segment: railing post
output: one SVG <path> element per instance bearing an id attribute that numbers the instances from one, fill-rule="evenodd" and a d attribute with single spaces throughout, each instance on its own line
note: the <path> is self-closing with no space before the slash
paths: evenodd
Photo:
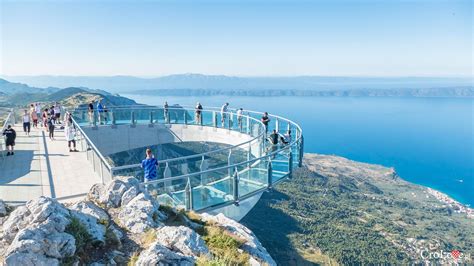
<path id="1" fill-rule="evenodd" d="M 251 123 L 252 119 L 251 121 L 250 117 L 248 113 L 246 118 L 247 120 L 247 134 L 250 135 L 251 131 Z"/>
<path id="2" fill-rule="evenodd" d="M 275 128 L 276 132 L 279 132 L 279 120 L 280 119 L 276 118 L 275 123 Z"/>
<path id="3" fill-rule="evenodd" d="M 232 164 L 232 149 L 229 149 L 228 160 L 228 167 L 229 165 L 228 172 L 228 176 L 231 177 L 232 175 L 232 169 L 230 167 Z"/>
<path id="4" fill-rule="evenodd" d="M 288 122 L 287 128 L 287 132 L 290 132 L 291 128 L 291 124 L 289 123 Z"/>
<path id="5" fill-rule="evenodd" d="M 135 112 L 133 111 L 131 111 L 131 125 L 134 126 L 135 124 Z"/>
<path id="6" fill-rule="evenodd" d="M 95 112 L 93 112 L 92 116 L 93 114 L 93 126 L 96 127 L 97 125 L 97 113 Z"/>
<path id="7" fill-rule="evenodd" d="M 228 115 L 229 117 L 228 128 L 230 131 L 233 127 L 233 113 L 229 113 Z"/>
<path id="8" fill-rule="evenodd" d="M 116 126 L 116 119 L 115 112 L 113 109 L 111 113 L 112 126 Z"/>
<path id="9" fill-rule="evenodd" d="M 190 179 L 188 176 L 187 183 L 185 189 L 185 207 L 186 211 L 190 211 L 193 210 L 193 197 L 192 188 L 190 180 Z"/>
<path id="10" fill-rule="evenodd" d="M 149 124 L 152 125 L 154 124 L 154 112 L 152 111 L 150 111 L 149 118 L 150 116 L 149 120 L 150 118 Z"/>
<path id="11" fill-rule="evenodd" d="M 184 111 L 184 124 L 187 125 L 188 124 L 187 117 L 187 111 Z"/>
<path id="12" fill-rule="evenodd" d="M 202 159 L 200 165 L 200 171 L 202 172 L 208 170 L 208 162 L 206 161 L 204 156 L 202 156 Z M 207 174 L 204 173 L 200 175 L 200 183 L 203 187 L 203 185 L 207 184 Z"/>
<path id="13" fill-rule="evenodd" d="M 238 170 L 236 166 L 232 179 L 233 187 L 233 197 L 234 203 L 237 207 L 239 204 L 239 181 Z"/>
<path id="14" fill-rule="evenodd" d="M 171 176 L 171 171 L 169 167 L 168 162 L 166 162 L 165 168 L 163 174 L 164 179 L 170 178 Z M 165 187 L 165 191 L 168 191 L 168 188 L 170 188 L 172 183 L 171 181 L 165 181 L 164 184 Z"/>
<path id="15" fill-rule="evenodd" d="M 215 111 L 213 111 L 212 115 L 213 113 L 213 126 L 216 127 L 217 127 L 217 115 Z"/>
<path id="16" fill-rule="evenodd" d="M 299 150 L 299 161 L 298 163 L 299 167 L 302 167 L 303 162 L 304 150 L 304 139 L 302 134 L 301 136 Z"/>
<path id="17" fill-rule="evenodd" d="M 289 153 L 288 166 L 288 178 L 292 179 L 293 159 L 293 154 L 291 150 L 291 146 L 290 149 Z"/>
<path id="18" fill-rule="evenodd" d="M 251 160 L 251 155 L 252 157 L 251 151 L 252 153 L 252 149 L 251 146 L 252 148 L 251 142 L 249 142 L 249 146 L 247 156 L 247 161 L 250 161 Z M 247 166 L 248 169 L 250 169 L 251 165 L 251 163 L 249 162 Z"/>
<path id="19" fill-rule="evenodd" d="M 269 190 L 272 189 L 272 185 L 273 181 L 272 176 L 273 169 L 272 168 L 272 163 L 270 159 L 267 165 L 267 187 Z"/>

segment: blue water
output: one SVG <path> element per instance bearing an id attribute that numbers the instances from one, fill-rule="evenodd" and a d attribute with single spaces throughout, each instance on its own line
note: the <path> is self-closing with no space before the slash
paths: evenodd
<path id="1" fill-rule="evenodd" d="M 474 206 L 474 99 L 438 98 L 375 98 L 367 97 L 355 98 L 333 97 L 235 97 L 214 96 L 210 97 L 166 97 L 169 104 L 194 105 L 198 100 L 205 106 L 220 106 L 226 101 L 230 102 L 230 107 L 266 111 L 292 119 L 302 126 L 305 138 L 305 152 L 333 154 L 368 163 L 374 163 L 395 168 L 399 175 L 406 180 L 442 191 L 460 202 Z M 152 96 L 124 95 L 141 103 L 150 104 L 162 104 L 165 98 Z"/>

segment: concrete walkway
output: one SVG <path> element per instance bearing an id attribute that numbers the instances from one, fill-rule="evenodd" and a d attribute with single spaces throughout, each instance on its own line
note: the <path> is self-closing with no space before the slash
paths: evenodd
<path id="1" fill-rule="evenodd" d="M 46 196 L 56 198 L 60 201 L 67 202 L 77 201 L 87 193 L 92 185 L 101 181 L 100 178 L 93 170 L 92 164 L 87 160 L 85 151 L 70 153 L 65 139 L 63 130 L 55 129 L 55 141 L 49 140 L 48 133 L 41 128 L 37 129 L 32 128 L 30 136 L 26 136 L 21 126 L 17 124 L 14 128 L 17 132 L 17 136 L 15 150 L 15 155 L 2 158 L 0 156 L 0 198 L 10 204 L 22 204 L 29 200 L 34 199 L 40 196 Z M 77 146 L 79 151 L 80 145 Z"/>

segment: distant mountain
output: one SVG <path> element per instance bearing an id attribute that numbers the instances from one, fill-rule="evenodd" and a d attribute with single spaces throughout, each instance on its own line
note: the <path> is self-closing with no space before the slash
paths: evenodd
<path id="1" fill-rule="evenodd" d="M 245 91 L 264 90 L 278 90 L 331 91 L 336 90 L 341 91 L 359 89 L 418 89 L 452 87 L 472 87 L 472 78 L 416 77 L 337 77 L 315 76 L 275 77 L 239 77 L 220 75 L 179 74 L 153 78 L 142 78 L 130 76 L 36 76 L 8 76 L 9 80 L 26 83 L 32 86 L 45 87 L 49 86 L 62 87 L 85 87 L 113 92 L 130 92 L 140 90 L 166 90 L 185 89 L 194 90 L 198 89 L 205 90 L 241 90 Z"/>
<path id="2" fill-rule="evenodd" d="M 6 94 L 10 95 L 18 93 L 49 93 L 54 92 L 60 90 L 57 88 L 47 86 L 47 88 L 41 88 L 31 87 L 25 84 L 19 83 L 10 82 L 4 79 L 0 79 L 0 92 Z"/>
<path id="3" fill-rule="evenodd" d="M 13 83 L 6 80 L 0 79 L 0 106 L 26 106 L 33 102 L 61 102 L 65 105 L 72 106 L 77 106 L 89 103 L 91 101 L 103 100 L 108 106 L 119 105 L 134 105 L 137 103 L 130 99 L 116 95 L 100 90 L 93 90 L 82 87 L 70 87 L 62 89 L 56 88 L 48 88 L 46 89 L 31 87 L 27 85 L 18 83 Z"/>

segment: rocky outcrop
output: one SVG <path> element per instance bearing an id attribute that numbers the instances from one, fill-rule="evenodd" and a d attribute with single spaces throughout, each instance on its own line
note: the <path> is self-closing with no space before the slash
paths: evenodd
<path id="1" fill-rule="evenodd" d="M 184 226 L 165 226 L 159 229 L 156 232 L 157 239 L 148 249 L 141 253 L 137 261 L 137 265 L 155 265 L 160 263 L 165 265 L 169 264 L 174 265 L 194 265 L 197 258 L 201 256 L 210 257 L 210 253 L 203 239 L 196 232 L 189 228 Z"/>
<path id="2" fill-rule="evenodd" d="M 49 198 L 41 197 L 39 199 L 30 201 L 24 206 L 19 207 L 10 214 L 8 218 L 3 224 L 0 231 L 0 255 L 4 257 L 7 265 L 54 265 L 59 263 L 59 259 L 62 259 L 74 255 L 76 249 L 74 236 L 64 232 L 70 222 L 69 215 L 69 210 L 55 200 Z"/>
<path id="3" fill-rule="evenodd" d="M 185 212 L 171 208 L 161 208 L 157 200 L 140 189 L 138 181 L 134 178 L 120 178 L 105 185 L 99 184 L 93 186 L 86 199 L 66 206 L 53 199 L 42 197 L 18 207 L 0 221 L 0 265 L 58 265 L 66 263 L 76 263 L 90 265 L 126 265 L 137 254 L 135 265 L 194 265 L 198 259 L 213 261 L 216 253 L 210 250 L 202 234 L 206 232 L 205 227 L 218 225 L 228 233 L 246 241 L 238 251 L 250 255 L 249 264 L 254 265 L 266 264 L 275 266 L 274 262 L 252 233 L 245 227 L 222 215 L 214 216 L 206 214 L 202 216 L 195 214 L 192 219 Z M 148 242 L 142 239 L 150 238 Z M 212 225 L 206 223 L 212 221 Z"/>
<path id="4" fill-rule="evenodd" d="M 7 215 L 7 211 L 6 206 L 3 200 L 0 200 L 0 217 L 3 217 Z"/>
<path id="5" fill-rule="evenodd" d="M 123 206 L 119 214 L 118 213 L 118 218 L 121 224 L 133 233 L 141 233 L 151 228 L 154 228 L 163 225 L 160 221 L 164 216 L 158 209 L 159 208 L 159 204 L 149 196 L 148 196 L 143 193 L 141 193 L 134 198 L 125 206 Z"/>
<path id="6" fill-rule="evenodd" d="M 276 263 L 251 230 L 239 223 L 229 218 L 222 214 L 215 215 L 215 216 L 204 213 L 201 217 L 205 221 L 214 223 L 223 228 L 228 232 L 246 241 L 242 246 L 241 249 L 249 254 L 254 261 L 253 265 L 262 263 L 268 265 L 276 265 Z"/>

